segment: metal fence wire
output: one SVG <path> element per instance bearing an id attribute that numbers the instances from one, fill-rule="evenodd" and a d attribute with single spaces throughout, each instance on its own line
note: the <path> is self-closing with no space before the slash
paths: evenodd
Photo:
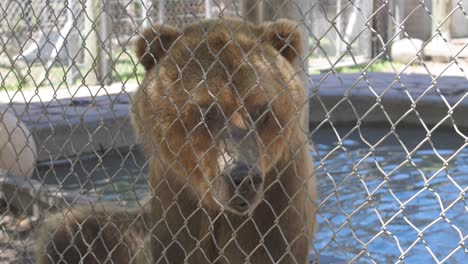
<path id="1" fill-rule="evenodd" d="M 9 0 L 0 2 L 0 263 L 466 263 L 467 256 L 468 207 L 466 202 L 468 163 L 468 74 L 468 2 L 463 0 L 394 1 L 390 0 L 203 0 Z"/>

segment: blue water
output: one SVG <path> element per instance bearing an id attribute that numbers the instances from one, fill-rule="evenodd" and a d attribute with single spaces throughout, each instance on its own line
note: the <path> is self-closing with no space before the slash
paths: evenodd
<path id="1" fill-rule="evenodd" d="M 311 129 L 315 145 L 311 153 L 316 162 L 319 196 L 318 230 L 311 253 L 327 255 L 356 263 L 405 263 L 466 263 L 468 252 L 466 247 L 468 228 L 468 210 L 466 193 L 468 184 L 468 149 L 464 135 L 453 131 L 436 131 L 426 138 L 427 132 L 422 129 L 398 129 L 388 136 L 389 128 L 362 128 L 358 130 L 350 127 L 334 128 L 328 126 Z M 66 192 L 78 193 L 97 199 L 117 202 L 125 206 L 133 206 L 147 194 L 146 163 L 140 151 L 123 152 L 111 151 L 102 154 L 102 160 L 91 157 L 65 161 L 61 164 L 44 164 L 39 167 L 37 176 L 50 184 L 56 185 Z"/>
<path id="2" fill-rule="evenodd" d="M 316 160 L 320 194 L 319 226 L 313 250 L 321 254 L 330 255 L 358 263 L 394 263 L 400 261 L 404 263 L 436 263 L 444 260 L 448 263 L 467 263 L 468 256 L 466 246 L 468 227 L 468 210 L 466 193 L 468 184 L 468 149 L 465 145 L 465 139 L 453 131 L 437 131 L 428 138 L 422 129 L 397 130 L 395 134 L 386 135 L 390 132 L 388 128 L 354 130 L 350 128 L 335 129 L 325 128 L 316 130 L 314 135 L 315 149 L 312 154 Z"/>

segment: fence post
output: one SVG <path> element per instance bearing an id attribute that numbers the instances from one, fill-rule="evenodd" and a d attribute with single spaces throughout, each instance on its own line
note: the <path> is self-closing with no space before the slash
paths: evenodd
<path id="1" fill-rule="evenodd" d="M 433 19 L 432 27 L 432 31 L 436 33 L 439 29 L 444 38 L 450 39 L 451 35 L 451 18 L 449 17 L 445 23 L 438 28 L 438 24 L 440 24 L 445 18 L 448 14 L 448 12 L 451 8 L 451 4 L 449 0 L 433 0 L 433 6 L 432 8 L 435 21 Z"/>
<path id="2" fill-rule="evenodd" d="M 451 9 L 451 2 L 448 0 L 433 0 L 432 5 L 433 16 L 432 21 L 431 35 L 434 36 L 426 46 L 424 50 L 424 54 L 431 57 L 431 60 L 436 62 L 447 63 L 450 61 L 452 55 L 449 47 L 448 47 L 451 36 L 451 16 L 444 21 Z"/>
<path id="3" fill-rule="evenodd" d="M 164 14 L 165 8 L 165 0 L 152 0 L 154 1 L 158 1 L 158 19 L 160 24 L 163 24 L 165 20 L 165 12 Z"/>
<path id="4" fill-rule="evenodd" d="M 241 5 L 241 13 L 244 19 L 253 23 L 257 24 L 262 22 L 263 21 L 262 16 L 263 18 L 263 1 L 261 0 L 242 0 Z"/>
<path id="5" fill-rule="evenodd" d="M 83 40 L 84 50 L 84 64 L 86 68 L 85 71 L 85 83 L 88 85 L 97 85 L 102 84 L 102 80 L 100 80 L 100 75 L 99 71 L 100 67 L 100 58 L 101 50 L 98 31 L 98 20 L 97 22 L 98 13 L 100 10 L 100 5 L 98 0 L 86 0 L 85 5 L 85 10 L 86 14 L 85 19 L 84 33 L 85 39 Z"/>
<path id="6" fill-rule="evenodd" d="M 343 23 L 342 19 L 343 15 L 342 14 L 338 14 L 340 13 L 342 9 L 342 5 L 341 0 L 337 0 L 336 5 L 336 16 L 335 25 L 337 33 L 336 31 L 335 35 L 335 55 L 338 59 L 339 58 L 342 48 L 342 41 L 341 36 L 343 32 L 342 31 Z"/>
<path id="7" fill-rule="evenodd" d="M 100 20 L 100 27 L 99 34 L 101 46 L 99 49 L 100 53 L 100 67 L 98 72 L 100 80 L 102 84 L 110 85 L 113 82 L 111 66 L 112 60 L 112 54 L 111 27 L 112 27 L 110 19 L 108 12 L 110 12 L 109 6 L 107 5 L 108 1 L 101 1 L 102 9 Z"/>
<path id="8" fill-rule="evenodd" d="M 148 19 L 149 12 L 148 12 L 152 7 L 152 2 L 149 2 L 148 4 L 148 0 L 141 0 L 141 8 L 140 13 L 142 21 L 142 26 L 143 28 L 147 28 L 149 25 L 149 17 Z M 149 5 L 151 6 L 148 6 Z"/>
<path id="9" fill-rule="evenodd" d="M 387 55 L 390 54 L 388 50 L 381 56 L 380 55 L 381 51 L 383 48 L 389 37 L 392 34 L 391 29 L 391 18 L 390 14 L 393 13 L 392 7 L 393 1 L 391 0 L 386 1 L 382 0 L 373 0 L 373 9 L 374 17 L 372 20 L 372 26 L 375 31 L 372 35 L 371 44 L 371 54 L 372 58 L 379 56 L 385 59 L 388 59 Z M 380 9 L 383 5 L 385 8 Z"/>
<path id="10" fill-rule="evenodd" d="M 211 0 L 205 0 L 205 19 L 210 19 L 211 17 Z"/>

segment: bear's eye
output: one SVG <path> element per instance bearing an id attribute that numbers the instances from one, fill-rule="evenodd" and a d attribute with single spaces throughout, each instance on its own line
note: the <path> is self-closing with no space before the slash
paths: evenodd
<path id="1" fill-rule="evenodd" d="M 201 121 L 204 123 L 210 123 L 216 121 L 219 117 L 220 112 L 217 106 L 215 105 L 209 105 L 211 106 L 204 107 L 200 107 L 202 115 L 201 116 Z"/>
<path id="2" fill-rule="evenodd" d="M 261 107 L 257 107 L 250 112 L 250 117 L 254 125 L 263 125 L 267 120 L 269 115 L 270 109 L 269 110 L 268 106 L 263 106 Z"/>

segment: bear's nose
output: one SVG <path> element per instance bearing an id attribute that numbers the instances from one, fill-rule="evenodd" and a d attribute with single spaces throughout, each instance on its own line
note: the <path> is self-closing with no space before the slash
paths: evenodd
<path id="1" fill-rule="evenodd" d="M 261 172 L 257 166 L 249 165 L 245 163 L 236 163 L 224 170 L 223 175 L 225 177 L 230 181 L 234 188 L 244 187 L 248 187 L 253 188 L 257 191 L 263 180 Z"/>

